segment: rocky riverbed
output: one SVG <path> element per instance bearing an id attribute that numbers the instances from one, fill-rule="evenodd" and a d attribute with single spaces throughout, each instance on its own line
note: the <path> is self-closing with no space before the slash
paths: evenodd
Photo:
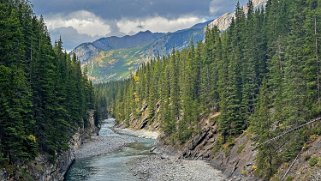
<path id="1" fill-rule="evenodd" d="M 155 144 L 158 133 L 139 130 L 135 131 L 127 129 L 113 129 L 115 123 L 113 119 L 109 119 L 104 122 L 100 132 L 99 136 L 93 136 L 91 140 L 87 140 L 81 148 L 75 152 L 76 160 L 74 164 L 69 171 L 66 177 L 66 181 L 77 180 L 96 180 L 113 181 L 117 180 L 128 181 L 142 180 L 151 181 L 178 181 L 182 180 L 197 181 L 216 181 L 225 180 L 224 176 L 220 171 L 216 170 L 207 163 L 202 161 L 188 160 L 179 159 L 176 153 L 172 150 L 165 149 L 164 147 L 159 147 Z"/>
<path id="2" fill-rule="evenodd" d="M 134 165 L 131 169 L 134 174 L 135 175 L 142 180 L 151 181 L 181 181 L 185 180 L 192 181 L 221 181 L 226 179 L 221 172 L 212 168 L 211 166 L 204 162 L 199 160 L 183 160 L 176 157 L 168 156 L 170 157 L 165 157 L 161 155 L 152 155 L 142 159 L 137 159 L 133 160 Z"/>
<path id="3" fill-rule="evenodd" d="M 85 142 L 79 149 L 75 151 L 75 155 L 76 159 L 81 159 L 110 153 L 121 149 L 127 145 L 131 143 L 139 142 L 143 138 L 147 138 L 156 139 L 159 133 L 147 131 L 136 130 L 113 128 L 115 124 L 115 119 L 108 119 L 103 122 L 99 135 L 94 135 L 89 139 L 85 141 Z"/>

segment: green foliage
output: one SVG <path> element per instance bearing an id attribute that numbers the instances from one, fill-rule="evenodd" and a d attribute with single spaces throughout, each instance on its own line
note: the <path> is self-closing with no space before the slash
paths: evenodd
<path id="1" fill-rule="evenodd" d="M 146 54 L 148 51 L 144 45 L 139 47 L 116 50 L 102 51 L 97 55 L 93 57 L 89 60 L 87 62 L 84 66 L 88 69 L 88 75 L 93 78 L 93 83 L 99 83 L 114 80 L 121 80 L 130 77 L 130 73 L 135 70 L 143 63 L 147 62 L 148 59 Z"/>
<path id="2" fill-rule="evenodd" d="M 51 44 L 49 34 L 45 25 L 42 17 L 38 18 L 33 14 L 29 1 L 19 0 L 0 1 L 0 35 L 0 117 L 0 164 L 7 167 L 11 164 L 22 164 L 27 161 L 36 157 L 39 152 L 43 152 L 48 153 L 53 160 L 58 153 L 68 149 L 68 143 L 71 137 L 78 128 L 86 126 L 87 110 L 94 109 L 93 88 L 87 77 L 82 73 L 79 61 L 73 58 L 63 50 L 61 40 L 56 41 L 54 48 Z M 29 177 L 25 173 L 21 172 L 22 175 Z"/>
<path id="3" fill-rule="evenodd" d="M 211 113 L 221 112 L 218 118 L 219 132 L 222 137 L 213 150 L 224 150 L 227 154 L 233 144 L 231 140 L 249 127 L 255 136 L 258 145 L 257 166 L 256 173 L 265 179 L 271 178 L 282 163 L 292 161 L 298 154 L 311 135 L 320 133 L 320 128 L 303 128 L 289 133 L 275 141 L 267 142 L 271 139 L 320 115 L 321 101 L 320 97 L 321 83 L 321 72 L 320 65 L 321 47 L 320 43 L 321 5 L 320 0 L 269 0 L 265 9 L 254 10 L 252 2 L 248 3 L 248 14 L 246 15 L 238 3 L 230 28 L 224 32 L 220 32 L 217 27 L 207 28 L 205 42 L 180 51 L 173 50 L 172 54 L 144 64 L 133 74 L 131 79 L 98 85 L 97 90 L 103 93 L 106 98 L 107 106 L 111 113 L 121 122 L 125 120 L 129 125 L 131 119 L 142 118 L 140 110 L 145 104 L 150 115 L 150 120 L 160 119 L 160 127 L 167 137 L 172 139 L 175 145 L 185 143 L 198 128 L 200 119 Z"/>
<path id="4" fill-rule="evenodd" d="M 245 147 L 245 145 L 243 145 L 239 146 L 239 148 L 237 150 L 238 155 L 239 154 L 242 153 Z"/>
<path id="5" fill-rule="evenodd" d="M 290 176 L 289 176 L 284 180 L 289 181 L 293 181 L 294 179 L 294 177 Z"/>
<path id="6" fill-rule="evenodd" d="M 319 166 L 320 168 L 321 164 L 321 157 L 314 156 L 310 157 L 310 159 L 308 161 L 309 166 L 314 167 L 315 166 Z"/>
<path id="7" fill-rule="evenodd" d="M 223 138 L 224 140 L 223 136 L 219 135 L 217 138 L 217 140 L 213 147 L 212 151 L 214 155 L 215 154 L 218 153 L 223 147 L 223 140 L 224 142 Z"/>
<path id="8" fill-rule="evenodd" d="M 25 169 L 19 169 L 17 172 L 17 174 L 19 178 L 19 180 L 24 181 L 32 181 L 34 180 L 30 174 L 30 172 L 29 172 Z"/>

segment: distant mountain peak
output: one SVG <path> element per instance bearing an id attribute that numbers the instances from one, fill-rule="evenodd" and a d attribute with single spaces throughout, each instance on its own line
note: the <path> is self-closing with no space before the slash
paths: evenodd
<path id="1" fill-rule="evenodd" d="M 153 33 L 149 30 L 145 30 L 147 31 L 141 31 L 136 34 L 151 34 Z"/>
<path id="2" fill-rule="evenodd" d="M 77 47 L 74 51 L 79 59 L 82 63 L 82 66 L 86 66 L 88 69 L 88 76 L 96 83 L 106 82 L 112 80 L 120 80 L 128 77 L 132 71 L 135 71 L 143 63 L 150 60 L 155 57 L 168 55 L 173 49 L 180 50 L 190 45 L 191 42 L 196 43 L 202 41 L 205 35 L 204 28 L 207 26 L 208 22 L 204 22 L 195 25 L 189 28 L 167 33 L 154 33 L 148 30 L 139 32 L 133 35 L 128 35 L 121 37 L 112 37 L 102 38 L 91 43 L 85 43 Z"/>
<path id="3" fill-rule="evenodd" d="M 158 33 L 152 33 L 152 32 L 148 30 L 146 31 L 142 31 L 137 33 L 133 35 L 127 35 L 120 37 L 114 36 L 101 38 L 93 42 L 84 43 L 76 47 L 73 51 L 81 62 L 85 62 L 92 57 L 96 55 L 101 51 L 115 50 L 122 49 L 131 48 L 148 44 L 165 35 L 166 34 Z"/>
<path id="4" fill-rule="evenodd" d="M 235 13 L 233 12 L 229 13 L 227 13 L 219 17 L 210 23 L 209 22 L 209 27 L 212 28 L 215 26 L 216 26 L 222 31 L 226 30 L 230 25 L 232 23 L 232 19 L 235 17 Z M 265 7 L 265 6 L 268 1 L 269 0 L 252 0 L 254 8 L 258 8 Z M 244 5 L 243 8 L 244 11 L 247 15 L 248 9 L 247 5 Z"/>

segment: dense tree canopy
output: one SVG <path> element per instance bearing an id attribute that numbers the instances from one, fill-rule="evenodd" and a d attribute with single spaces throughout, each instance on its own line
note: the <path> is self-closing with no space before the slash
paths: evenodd
<path id="1" fill-rule="evenodd" d="M 264 177 L 270 177 L 276 170 L 280 164 L 294 158 L 310 135 L 319 134 L 321 130 L 316 127 L 309 129 L 304 128 L 289 134 L 274 143 L 260 144 L 276 135 L 303 123 L 321 114 L 320 97 L 320 62 L 321 0 L 269 0 L 265 9 L 254 9 L 250 0 L 246 14 L 238 3 L 235 13 L 235 17 L 228 31 L 220 32 L 217 27 L 207 29 L 205 42 L 194 47 L 192 42 L 190 47 L 179 52 L 174 50 L 170 56 L 155 59 L 145 64 L 127 80 L 98 85 L 97 92 L 107 99 L 107 105 L 111 113 L 120 121 L 124 121 L 130 124 L 130 120 L 141 117 L 141 108 L 147 106 L 150 121 L 160 120 L 162 130 L 176 144 L 185 142 L 198 129 L 197 124 L 201 117 L 212 112 L 219 112 L 219 128 L 224 142 L 242 133 L 248 127 L 257 137 L 259 153 L 257 160 L 259 174 Z"/>
<path id="2" fill-rule="evenodd" d="M 82 73 L 79 61 L 77 61 L 75 56 L 71 57 L 68 53 L 64 52 L 61 39 L 52 46 L 48 32 L 42 17 L 38 18 L 34 15 L 28 1 L 22 0 L 8 0 L 0 2 L 0 165 L 5 164 L 17 164 L 32 159 L 40 153 L 47 153 L 53 161 L 61 151 L 68 149 L 68 143 L 71 137 L 80 126 L 82 128 L 88 126 L 87 117 L 87 111 L 94 108 L 92 86 L 85 74 Z"/>

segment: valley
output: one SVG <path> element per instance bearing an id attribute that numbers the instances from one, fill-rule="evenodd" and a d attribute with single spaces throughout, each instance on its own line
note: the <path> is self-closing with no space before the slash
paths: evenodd
<path id="1" fill-rule="evenodd" d="M 174 49 L 180 50 L 189 46 L 192 42 L 195 43 L 202 41 L 204 38 L 204 32 L 207 22 L 204 22 L 184 30 L 180 30 L 176 32 L 164 34 L 165 33 L 153 33 L 149 31 L 141 32 L 131 36 L 103 38 L 92 43 L 81 44 L 73 51 L 82 63 L 83 68 L 86 68 L 91 79 L 95 83 L 102 83 L 115 80 L 122 80 L 127 78 L 143 64 L 148 62 L 152 59 L 168 55 Z"/>
<path id="2" fill-rule="evenodd" d="M 87 180 L 116 181 L 120 180 L 177 181 L 185 180 L 192 181 L 257 181 L 308 181 L 321 180 L 321 20 L 321 0 L 248 0 L 232 1 L 210 0 L 199 1 L 187 0 L 183 3 L 178 0 L 110 1 L 69 1 L 57 0 L 49 5 L 40 0 L 8 0 L 0 2 L 0 79 L 0 181 L 61 181 Z"/>

